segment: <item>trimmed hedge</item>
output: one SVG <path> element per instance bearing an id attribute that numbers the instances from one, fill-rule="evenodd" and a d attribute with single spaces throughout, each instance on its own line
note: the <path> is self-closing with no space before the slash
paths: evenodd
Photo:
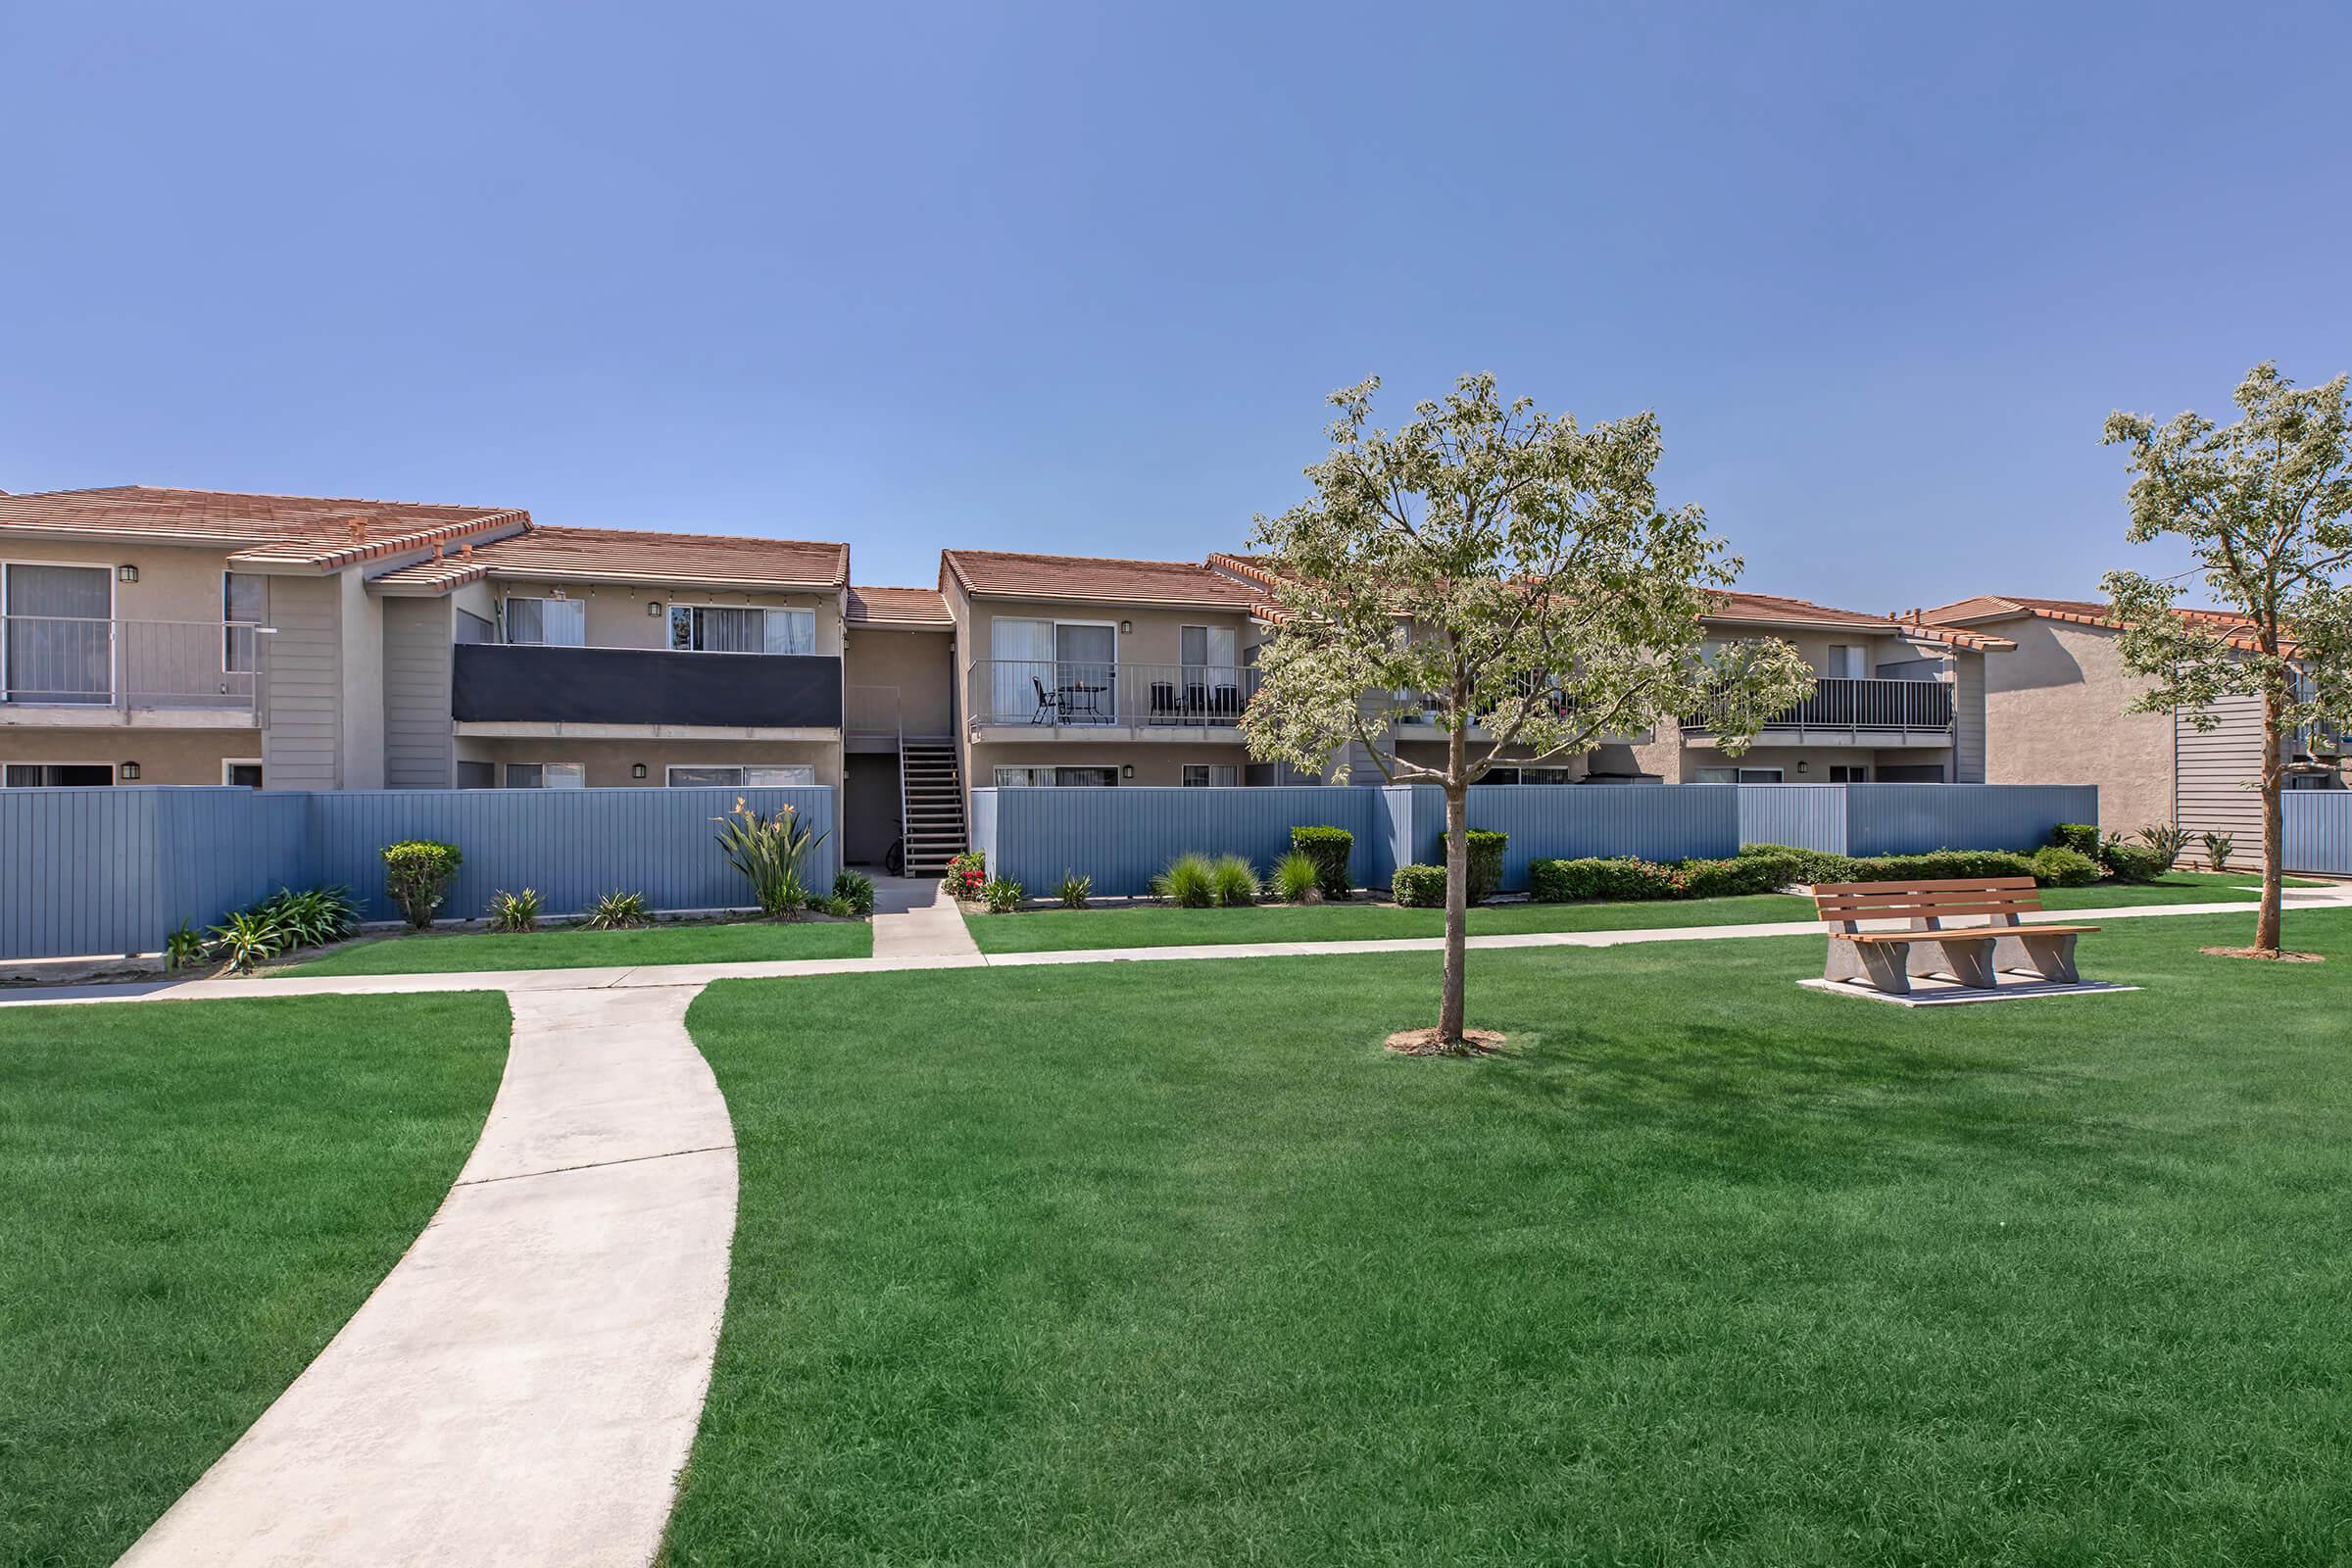
<path id="1" fill-rule="evenodd" d="M 2032 859 L 2032 870 L 2037 882 L 2046 886 L 2069 887 L 2086 886 L 2098 880 L 2100 873 L 2098 862 L 2089 857 L 2068 848 L 2054 845 L 2038 850 Z"/>
<path id="2" fill-rule="evenodd" d="M 2062 823 L 2054 828 L 2051 840 L 2053 846 L 2065 848 L 2095 860 L 2100 854 L 2100 832 L 2095 824 Z"/>
<path id="3" fill-rule="evenodd" d="M 1293 849 L 1308 855 L 1316 863 L 1319 890 L 1326 899 L 1347 900 L 1352 893 L 1350 866 L 1352 832 L 1336 826 L 1312 825 L 1292 827 L 1291 840 Z"/>
<path id="4" fill-rule="evenodd" d="M 1442 907 L 1446 900 L 1446 870 L 1444 866 L 1415 863 L 1398 867 L 1393 876 L 1392 895 L 1396 905 L 1409 907 Z"/>
<path id="5" fill-rule="evenodd" d="M 1671 866 L 1633 858 L 1590 858 L 1569 859 L 1549 858 L 1534 860 L 1530 866 L 1530 898 L 1540 902 L 1567 902 L 1581 900 L 1622 901 L 1671 899 L 1686 896 L 1683 875 Z"/>
<path id="6" fill-rule="evenodd" d="M 1468 901 L 1472 904 L 1482 903 L 1500 889 L 1504 852 L 1508 834 L 1491 830 L 1470 829 L 1465 832 L 1468 874 Z"/>
<path id="7" fill-rule="evenodd" d="M 2009 852 L 1940 851 L 1915 855 L 1854 858 L 1779 846 L 1753 845 L 1732 859 L 1695 859 L 1666 864 L 1626 858 L 1535 860 L 1530 867 L 1531 897 L 1540 902 L 1590 900 L 1627 901 L 1725 897 L 1769 893 L 1798 883 L 1937 880 L 1979 876 L 2041 876 L 2039 858 Z M 2073 874 L 2073 869 L 2053 860 L 2052 870 Z"/>
<path id="8" fill-rule="evenodd" d="M 2099 859 L 2116 878 L 2130 882 L 2149 882 L 2171 870 L 2176 858 L 2153 847 L 2118 842 L 2104 845 Z"/>

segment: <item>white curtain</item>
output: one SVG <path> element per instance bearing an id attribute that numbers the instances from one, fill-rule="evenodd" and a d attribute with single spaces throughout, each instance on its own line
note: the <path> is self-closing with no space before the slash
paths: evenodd
<path id="1" fill-rule="evenodd" d="M 1040 687 L 1050 699 L 1057 686 L 1054 668 L 1054 627 L 1053 621 L 999 617 L 992 619 L 991 643 L 994 673 L 990 699 L 994 710 L 987 717 L 997 722 L 1024 722 L 1040 714 L 1041 707 L 1037 693 Z"/>

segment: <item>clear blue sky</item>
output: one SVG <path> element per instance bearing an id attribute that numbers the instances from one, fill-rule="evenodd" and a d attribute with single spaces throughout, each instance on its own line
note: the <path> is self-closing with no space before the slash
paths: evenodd
<path id="1" fill-rule="evenodd" d="M 929 7 L 0 4 L 0 489 L 136 482 L 528 506 L 541 520 L 851 539 L 859 581 L 929 583 L 941 545 L 1196 557 L 1298 497 L 1334 387 L 1378 371 L 1398 408 L 1473 368 L 1587 420 L 1654 407 L 1666 427 L 1668 499 L 1697 502 L 1747 559 L 1749 585 L 1877 611 L 1984 590 L 2083 594 L 2123 554 L 2120 457 L 2095 442 L 2110 408 L 2220 410 L 2242 368 L 2267 356 L 2303 381 L 2352 368 L 2352 158 L 2345 141 L 2352 15 L 2345 7 Z"/>

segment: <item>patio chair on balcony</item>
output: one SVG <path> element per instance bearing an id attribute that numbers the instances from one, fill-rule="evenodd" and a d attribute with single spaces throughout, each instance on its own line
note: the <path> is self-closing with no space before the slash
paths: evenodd
<path id="1" fill-rule="evenodd" d="M 1166 681 L 1152 681 L 1149 692 L 1151 715 L 1154 721 L 1165 721 L 1177 716 L 1177 703 L 1175 683 Z"/>
<path id="2" fill-rule="evenodd" d="M 1036 698 L 1036 706 L 1031 718 L 1032 724 L 1058 724 L 1061 720 L 1061 695 L 1057 692 L 1050 694 L 1037 676 L 1032 675 L 1031 679 Z"/>

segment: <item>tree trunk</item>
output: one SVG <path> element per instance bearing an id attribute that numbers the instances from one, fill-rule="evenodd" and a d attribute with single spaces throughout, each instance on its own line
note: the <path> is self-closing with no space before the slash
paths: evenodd
<path id="1" fill-rule="evenodd" d="M 1446 938 L 1441 1017 L 1439 1027 L 1441 1043 L 1448 1049 L 1461 1047 L 1465 1038 L 1465 992 L 1467 879 L 1466 825 L 1466 785 L 1450 779 L 1445 786 L 1446 809 Z M 1452 745 L 1458 750 L 1462 743 L 1457 732 Z"/>
<path id="2" fill-rule="evenodd" d="M 2263 871 L 2255 949 L 2262 953 L 2277 953 L 2281 947 L 2282 865 L 2283 851 L 2282 836 L 2283 741 L 2279 693 L 2266 690 L 2264 733 L 2266 751 L 2260 774 L 2263 823 Z"/>

